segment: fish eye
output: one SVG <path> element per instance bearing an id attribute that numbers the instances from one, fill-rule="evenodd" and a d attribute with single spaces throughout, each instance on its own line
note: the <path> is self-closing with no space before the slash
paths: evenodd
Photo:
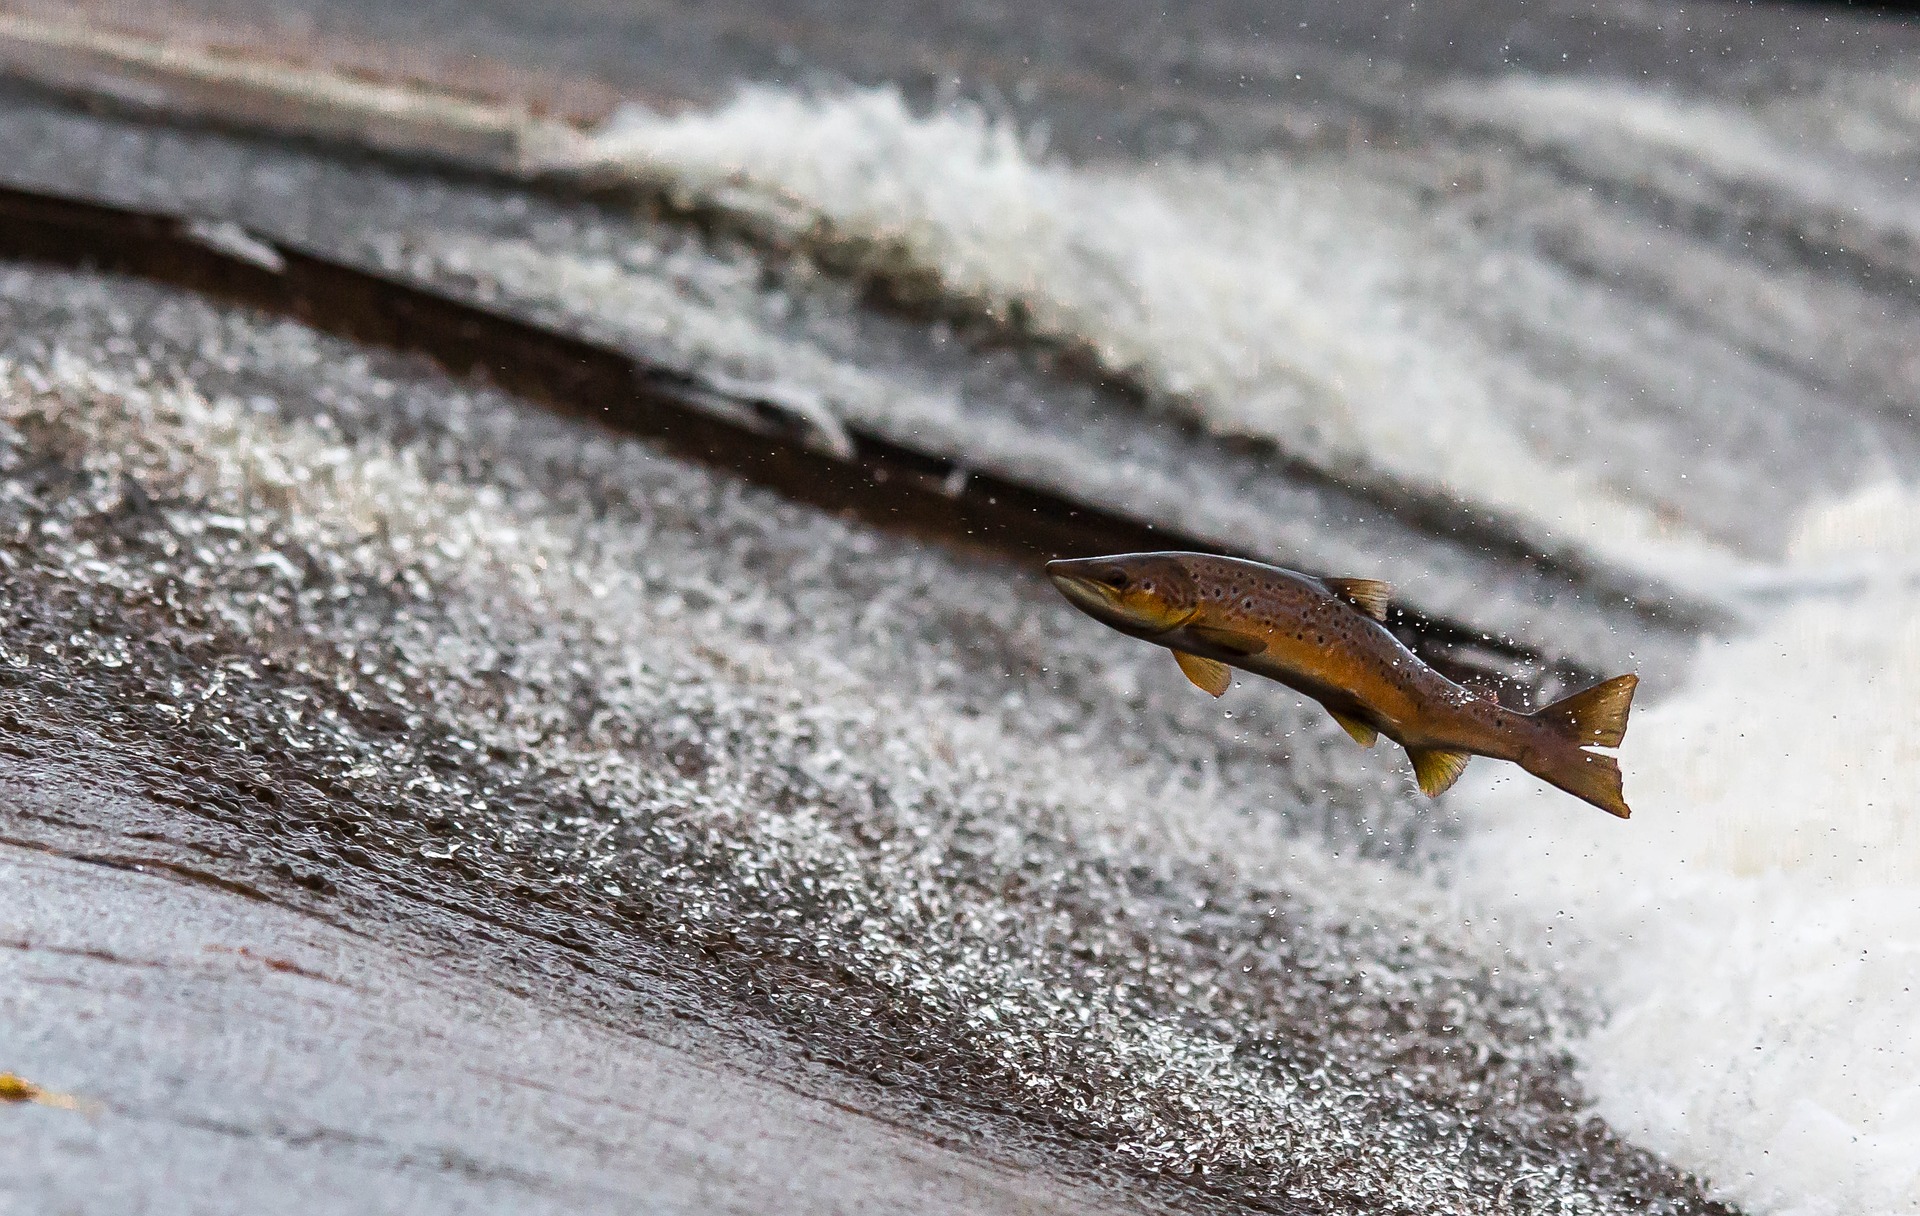
<path id="1" fill-rule="evenodd" d="M 1117 567 L 1104 572 L 1101 576 L 1101 581 L 1116 590 L 1123 590 L 1128 587 L 1131 580 L 1127 572 L 1123 569 Z"/>

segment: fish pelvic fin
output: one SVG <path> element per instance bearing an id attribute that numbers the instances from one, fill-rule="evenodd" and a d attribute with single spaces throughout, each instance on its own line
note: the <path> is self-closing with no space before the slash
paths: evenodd
<path id="1" fill-rule="evenodd" d="M 1231 672 L 1226 665 L 1215 660 L 1179 651 L 1173 651 L 1174 656 L 1181 670 L 1193 684 L 1215 697 L 1223 695 L 1231 685 Z"/>
<path id="2" fill-rule="evenodd" d="M 1621 770 L 1615 757 L 1569 747 L 1551 762 L 1537 766 L 1527 765 L 1529 771 L 1553 785 L 1621 819 L 1629 819 L 1631 811 L 1624 799 Z"/>
<path id="3" fill-rule="evenodd" d="M 1363 613 L 1378 621 L 1385 622 L 1390 601 L 1391 585 L 1380 581 L 1357 578 L 1328 578 L 1319 580 L 1331 593 Z"/>
<path id="4" fill-rule="evenodd" d="M 1628 673 L 1564 698 L 1534 712 L 1533 717 L 1578 746 L 1618 747 L 1623 739 L 1638 677 Z"/>
<path id="5" fill-rule="evenodd" d="M 1378 731 L 1373 727 L 1348 716 L 1329 710 L 1331 716 L 1352 738 L 1364 748 L 1372 748 L 1378 737 Z"/>
<path id="6" fill-rule="evenodd" d="M 1470 759 L 1469 753 L 1438 750 L 1408 749 L 1420 789 L 1429 797 L 1436 797 L 1451 787 L 1465 770 Z"/>

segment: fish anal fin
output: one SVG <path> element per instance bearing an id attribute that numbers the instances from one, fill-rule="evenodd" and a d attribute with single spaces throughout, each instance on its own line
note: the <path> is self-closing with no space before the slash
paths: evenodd
<path id="1" fill-rule="evenodd" d="M 1331 716 L 1353 739 L 1363 747 L 1372 748 L 1378 737 L 1378 732 L 1375 728 L 1344 714 L 1330 710 Z"/>
<path id="2" fill-rule="evenodd" d="M 1267 649 L 1267 641 L 1236 630 L 1208 625 L 1200 624 L 1186 626 L 1186 632 L 1199 641 L 1221 650 L 1240 655 L 1249 655 L 1261 653 Z"/>
<path id="3" fill-rule="evenodd" d="M 1322 578 L 1321 581 L 1331 593 L 1377 621 L 1385 621 L 1390 600 L 1391 586 L 1387 582 L 1358 578 Z"/>
<path id="4" fill-rule="evenodd" d="M 1470 758 L 1469 753 L 1438 750 L 1408 749 L 1420 789 L 1429 797 L 1436 797 L 1451 787 L 1464 771 Z"/>
<path id="5" fill-rule="evenodd" d="M 1217 698 L 1225 693 L 1231 685 L 1231 670 L 1221 662 L 1180 651 L 1174 651 L 1174 656 L 1181 670 L 1193 684 Z"/>
<path id="6" fill-rule="evenodd" d="M 1637 681 L 1637 675 L 1628 674 L 1607 681 L 1562 699 L 1536 711 L 1532 716 L 1579 746 L 1618 747 L 1623 739 Z"/>

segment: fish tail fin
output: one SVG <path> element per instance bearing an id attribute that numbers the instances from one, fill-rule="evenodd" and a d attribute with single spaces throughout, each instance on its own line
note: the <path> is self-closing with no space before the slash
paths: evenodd
<path id="1" fill-rule="evenodd" d="M 1525 765 L 1530 772 L 1553 785 L 1619 818 L 1630 818 L 1631 811 L 1624 799 L 1621 770 L 1615 757 L 1569 747 L 1547 763 Z"/>
<path id="2" fill-rule="evenodd" d="M 1588 746 L 1617 747 L 1623 740 L 1638 678 L 1630 673 L 1604 682 L 1538 709 L 1531 716 L 1571 746 L 1552 749 L 1554 754 L 1537 766 L 1527 766 L 1536 776 L 1624 820 L 1631 812 L 1624 799 L 1621 772 L 1616 758 L 1583 750 Z"/>
<path id="3" fill-rule="evenodd" d="M 1618 747 L 1623 739 L 1638 677 L 1628 673 L 1564 698 L 1534 712 L 1531 716 L 1578 746 Z"/>

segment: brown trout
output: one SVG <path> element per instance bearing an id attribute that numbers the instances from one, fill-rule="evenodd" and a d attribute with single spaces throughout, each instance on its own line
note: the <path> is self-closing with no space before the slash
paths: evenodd
<path id="1" fill-rule="evenodd" d="M 1526 715 L 1470 691 L 1427 666 L 1384 627 L 1390 587 L 1372 580 L 1317 578 L 1249 561 L 1196 553 L 1160 552 L 1049 562 L 1046 573 L 1074 605 L 1116 630 L 1167 647 L 1192 683 L 1218 697 L 1230 687 L 1229 665 L 1275 680 L 1321 703 L 1354 740 L 1369 748 L 1382 733 L 1408 751 L 1421 791 L 1434 797 L 1453 785 L 1475 754 L 1513 762 L 1551 784 L 1623 819 L 1629 816 L 1617 760 L 1585 749 L 1620 745 L 1638 676 L 1621 675 Z"/>

